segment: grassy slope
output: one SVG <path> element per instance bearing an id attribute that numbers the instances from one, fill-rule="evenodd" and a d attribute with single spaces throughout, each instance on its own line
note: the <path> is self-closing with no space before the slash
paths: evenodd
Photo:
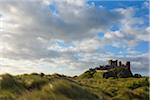
<path id="1" fill-rule="evenodd" d="M 132 76 L 132 73 L 126 68 L 114 68 L 108 71 L 109 72 L 99 71 L 94 71 L 96 70 L 93 71 L 89 70 L 80 75 L 79 78 L 83 79 L 87 78 L 86 79 L 92 78 L 96 79 L 103 78 L 104 77 L 104 73 L 106 78 L 106 75 L 108 78 L 113 76 L 113 77 L 117 78 L 130 77 Z M 107 76 L 105 73 L 108 73 Z"/>
<path id="2" fill-rule="evenodd" d="M 78 77 L 78 78 L 83 79 L 88 79 L 92 78 L 97 79 L 103 78 L 103 73 L 105 72 L 101 72 L 91 71 L 87 71 L 85 72 Z"/>
<path id="3" fill-rule="evenodd" d="M 87 89 L 88 88 L 83 87 L 76 82 L 67 77 L 56 75 L 43 76 L 37 75 L 22 75 L 13 77 L 13 76 L 7 74 L 1 76 L 2 78 L 0 81 L 0 100 L 70 100 L 74 99 L 77 100 L 81 99 L 85 100 L 89 100 L 93 99 L 98 100 L 98 96 L 93 93 Z"/>
<path id="4" fill-rule="evenodd" d="M 92 89 L 91 90 L 95 92 L 95 93 L 99 93 L 96 95 L 102 96 L 103 98 L 103 100 L 110 100 L 108 99 L 113 100 L 111 99 L 116 100 L 130 100 L 134 99 L 139 100 L 149 100 L 149 83 L 148 78 L 121 78 L 115 79 L 111 78 L 107 79 L 96 79 L 92 78 L 88 79 L 84 79 L 78 78 L 80 79 L 76 79 L 76 80 L 81 83 L 80 84 L 88 87 Z M 103 94 L 105 95 L 102 95 Z"/>
<path id="5" fill-rule="evenodd" d="M 94 78 L 90 78 L 88 77 L 92 77 L 86 73 L 86 75 L 81 77 L 72 78 L 55 74 L 56 75 L 44 75 L 44 76 L 33 74 L 35 75 L 25 75 L 13 76 L 6 74 L 7 75 L 2 75 L 0 81 L 0 100 L 102 100 L 130 100 L 134 99 L 139 100 L 148 100 L 149 92 L 149 82 L 148 78 L 119 78 L 115 79 L 111 78 L 107 79 L 99 78 L 99 75 L 101 75 L 101 72 L 91 74 L 95 77 Z"/>

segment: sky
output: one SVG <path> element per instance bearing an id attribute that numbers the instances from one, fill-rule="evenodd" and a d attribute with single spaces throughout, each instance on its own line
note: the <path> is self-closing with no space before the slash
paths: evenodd
<path id="1" fill-rule="evenodd" d="M 35 72 L 39 73 L 42 72 L 47 74 L 58 73 L 72 76 L 81 74 L 88 69 L 96 67 L 100 65 L 106 65 L 109 59 L 117 59 L 123 61 L 124 63 L 127 61 L 131 61 L 131 69 L 133 73 L 138 73 L 144 75 L 150 75 L 149 70 L 149 55 L 149 45 L 150 41 L 149 36 L 150 31 L 149 20 L 149 0 L 106 0 L 107 1 L 99 0 L 32 0 L 0 0 L 0 74 L 6 73 L 17 74 L 30 73 Z"/>

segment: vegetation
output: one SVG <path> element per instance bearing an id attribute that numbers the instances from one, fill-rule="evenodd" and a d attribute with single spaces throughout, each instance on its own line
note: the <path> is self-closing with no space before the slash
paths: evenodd
<path id="1" fill-rule="evenodd" d="M 85 72 L 78 77 L 78 78 L 83 79 L 87 79 L 91 78 L 98 79 L 103 78 L 103 74 L 106 72 L 98 71 L 98 72 L 94 70 L 89 70 Z"/>
<path id="2" fill-rule="evenodd" d="M 133 100 L 133 99 L 140 100 L 149 100 L 149 82 L 148 77 L 145 77 L 141 78 L 115 78 L 103 79 L 105 78 L 97 79 L 92 78 L 88 79 L 80 79 L 82 78 L 76 79 L 81 85 L 88 87 L 93 91 L 95 92 L 93 93 L 97 93 L 98 96 L 103 98 L 102 100 Z"/>
<path id="3" fill-rule="evenodd" d="M 0 100 L 134 100 L 132 99 L 141 100 L 149 100 L 149 78 L 147 77 L 135 78 L 134 77 L 128 78 L 110 78 L 106 79 L 101 76 L 103 72 L 92 72 L 88 71 L 78 77 L 69 77 L 62 75 L 56 74 L 50 75 L 46 75 L 42 73 L 40 74 L 36 73 L 13 76 L 8 74 L 1 75 L 0 78 Z"/>

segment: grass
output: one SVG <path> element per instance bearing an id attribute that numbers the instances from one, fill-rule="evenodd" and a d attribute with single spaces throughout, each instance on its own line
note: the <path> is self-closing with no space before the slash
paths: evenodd
<path id="1" fill-rule="evenodd" d="M 89 79 L 76 79 L 76 80 L 81 83 L 80 84 L 91 88 L 95 93 L 102 92 L 106 95 L 112 99 L 117 100 L 130 100 L 134 99 L 139 100 L 149 100 L 149 78 L 147 77 L 143 77 L 145 78 L 119 78 L 113 79 L 115 78 L 104 79 L 100 78 L 102 79 L 91 79 L 93 78 Z M 105 98 L 106 97 L 102 98 L 105 99 Z"/>
<path id="2" fill-rule="evenodd" d="M 87 79 L 91 78 L 100 79 L 98 78 L 103 78 L 103 73 L 105 72 L 101 72 L 91 71 L 86 71 L 85 73 L 81 74 L 78 78 L 84 79 L 87 78 Z"/>
<path id="3" fill-rule="evenodd" d="M 110 79 L 99 78 L 100 74 L 101 76 L 101 71 L 95 74 L 87 72 L 88 73 L 83 76 L 73 78 L 62 75 L 56 74 L 52 75 L 36 74 L 38 73 L 20 75 L 14 76 L 7 74 L 1 75 L 0 84 L 0 100 L 149 100 L 149 89 L 150 91 L 149 84 L 149 79 L 148 77 L 136 78 L 108 78 Z M 94 75 L 94 78 L 90 78 L 91 76 L 93 77 Z M 87 77 L 88 75 L 88 78 L 84 78 Z"/>
<path id="4" fill-rule="evenodd" d="M 127 68 L 114 68 L 112 69 L 111 69 L 107 71 L 103 70 L 104 71 L 98 70 L 88 70 L 79 76 L 78 78 L 85 79 L 86 78 L 87 79 L 92 78 L 96 79 L 103 78 L 113 78 L 111 77 L 116 78 L 122 78 L 133 77 L 132 72 L 131 74 L 131 70 L 130 72 Z M 141 77 L 138 75 L 138 74 L 134 76 L 136 77 Z"/>

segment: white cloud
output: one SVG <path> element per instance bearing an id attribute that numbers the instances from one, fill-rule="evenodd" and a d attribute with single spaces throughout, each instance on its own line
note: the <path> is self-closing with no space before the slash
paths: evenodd
<path id="1" fill-rule="evenodd" d="M 142 40 L 148 41 L 148 38 L 147 38 L 150 29 L 146 27 L 138 29 L 131 27 L 136 24 L 143 24 L 143 18 L 137 18 L 133 17 L 135 10 L 133 7 L 127 8 L 120 8 L 116 10 L 109 10 L 104 7 L 100 7 L 96 9 L 95 7 L 89 7 L 84 0 L 62 0 L 64 1 L 56 0 L 28 0 L 24 1 L 10 0 L 6 0 L 4 1 L 0 1 L 0 20 L 2 24 L 0 27 L 0 35 L 0 54 L 5 61 L 0 65 L 1 70 L 6 68 L 6 72 L 10 68 L 9 73 L 17 65 L 22 72 L 32 72 L 27 69 L 32 69 L 39 72 L 40 70 L 45 71 L 39 66 L 44 66 L 49 69 L 53 67 L 60 69 L 62 71 L 67 69 L 71 71 L 72 70 L 80 71 L 92 66 L 96 66 L 100 63 L 104 64 L 107 59 L 111 58 L 115 58 L 116 55 L 110 52 L 106 52 L 103 47 L 107 44 L 112 44 L 112 46 L 119 48 L 128 48 L 136 45 L 137 41 Z M 115 23 L 119 23 L 121 25 L 121 29 L 117 31 L 110 31 L 110 26 Z M 57 16 L 49 10 L 49 5 L 55 5 L 57 11 Z M 97 37 L 97 32 L 103 32 L 105 33 L 103 41 Z M 7 66 L 5 68 L 1 66 Z M 36 65 L 37 67 L 32 68 Z M 130 40 L 130 36 L 132 37 Z"/>
<path id="2" fill-rule="evenodd" d="M 149 1 L 145 1 L 143 5 L 145 8 L 149 8 Z"/>

